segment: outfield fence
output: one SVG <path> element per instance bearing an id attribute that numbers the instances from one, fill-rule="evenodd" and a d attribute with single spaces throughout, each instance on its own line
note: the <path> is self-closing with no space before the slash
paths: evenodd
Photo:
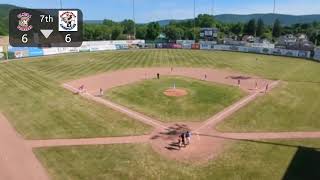
<path id="1" fill-rule="evenodd" d="M 316 48 L 314 54 L 314 59 L 320 61 L 320 48 Z"/>
<path id="2" fill-rule="evenodd" d="M 6 59 L 6 55 L 4 51 L 4 47 L 0 46 L 0 60 L 5 60 Z"/>
<path id="3" fill-rule="evenodd" d="M 46 56 L 60 54 L 73 53 L 84 52 L 107 51 L 120 50 L 124 50 L 138 46 L 145 46 L 145 41 L 143 40 L 121 40 L 117 41 L 84 41 L 80 47 L 52 47 L 48 48 L 26 47 L 16 47 L 8 46 L 8 57 L 6 57 L 6 55 L 4 51 L 4 47 L 0 46 L 0 60 L 11 59 L 15 59 L 31 57 L 42 56 Z"/>
<path id="4" fill-rule="evenodd" d="M 207 50 L 226 51 L 241 52 L 250 53 L 263 54 L 270 55 L 285 56 L 290 57 L 305 58 L 309 59 L 313 58 L 320 61 L 320 48 L 315 54 L 315 56 L 312 56 L 312 51 L 297 50 L 281 49 L 277 48 L 263 47 L 254 47 L 242 46 L 230 45 L 218 44 L 215 42 L 204 41 L 200 41 L 200 43 L 195 43 L 191 41 L 187 41 L 182 43 L 178 41 L 175 43 L 157 43 L 154 48 L 159 48 L 180 49 L 196 49 Z"/>
<path id="5" fill-rule="evenodd" d="M 272 48 L 254 47 L 239 46 L 225 45 L 213 45 L 212 47 L 211 45 L 211 50 L 231 51 L 240 52 L 253 53 L 271 55 L 286 56 L 290 57 L 307 58 L 311 58 L 311 53 L 310 51 L 298 50 L 281 49 L 277 48 Z"/>
<path id="6" fill-rule="evenodd" d="M 207 50 L 228 51 L 263 54 L 283 56 L 312 59 L 320 61 L 320 48 L 316 48 L 313 53 L 309 51 L 297 50 L 292 50 L 275 48 L 253 47 L 230 45 L 217 44 L 216 42 L 201 41 L 198 43 L 192 40 L 179 40 L 172 43 L 148 43 L 144 40 L 120 40 L 118 41 L 84 41 L 81 47 L 54 47 L 48 48 L 26 47 L 10 47 L 12 46 L 4 47 L 0 46 L 0 60 L 13 59 L 41 56 L 46 56 L 60 54 L 73 53 L 86 52 L 107 51 L 124 50 L 134 48 L 158 48 L 181 49 L 196 49 Z"/>

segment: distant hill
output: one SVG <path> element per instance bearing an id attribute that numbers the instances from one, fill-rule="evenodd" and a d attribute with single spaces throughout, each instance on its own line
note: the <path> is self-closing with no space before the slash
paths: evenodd
<path id="1" fill-rule="evenodd" d="M 226 14 L 220 14 L 222 15 L 217 15 L 216 14 L 215 19 L 221 22 L 228 23 L 239 23 L 237 22 L 245 23 L 252 19 L 256 19 L 257 21 L 260 17 L 264 22 L 265 24 L 269 25 L 273 24 L 276 19 L 279 19 L 282 24 L 285 25 L 290 25 L 300 23 L 311 23 L 315 21 L 316 21 L 320 22 L 320 14 L 318 15 L 301 15 L 297 16 L 293 15 L 277 14 L 252 14 L 246 15 Z M 185 21 L 183 20 L 161 20 L 157 22 L 163 26 L 168 25 L 170 22 L 175 21 Z"/>
<path id="2" fill-rule="evenodd" d="M 103 20 L 85 20 L 84 23 L 89 24 L 102 24 L 103 22 Z"/>
<path id="3" fill-rule="evenodd" d="M 256 19 L 256 20 L 260 18 L 266 23 L 264 24 L 273 24 L 273 22 L 277 19 L 279 19 L 282 24 L 285 25 L 290 25 L 300 23 L 311 23 L 315 21 L 319 21 L 320 23 L 320 14 L 316 15 L 297 15 L 299 16 L 294 15 L 276 14 L 257 14 L 243 15 L 225 14 L 221 14 L 223 15 L 219 15 L 215 16 L 216 19 L 222 22 L 229 23 L 236 23 L 240 22 L 243 23 L 247 22 L 251 19 Z"/>
<path id="4" fill-rule="evenodd" d="M 316 15 L 295 15 L 275 14 L 252 14 L 246 15 L 226 14 L 222 14 L 220 15 L 216 15 L 215 18 L 216 19 L 221 22 L 228 23 L 239 23 L 237 22 L 245 23 L 252 19 L 256 19 L 257 21 L 260 17 L 265 23 L 265 24 L 269 25 L 273 24 L 276 19 L 278 19 L 281 21 L 282 25 L 291 25 L 299 23 L 303 24 L 304 23 L 311 23 L 315 21 L 316 21 L 320 22 L 320 14 Z M 173 19 L 169 20 L 162 20 L 156 21 L 162 26 L 164 26 L 169 24 L 170 22 L 175 21 L 184 21 L 189 19 L 177 20 Z M 101 24 L 103 20 L 86 20 L 85 23 L 92 24 Z"/>

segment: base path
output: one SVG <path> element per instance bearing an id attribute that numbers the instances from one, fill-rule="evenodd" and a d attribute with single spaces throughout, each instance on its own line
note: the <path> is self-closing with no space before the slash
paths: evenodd
<path id="1" fill-rule="evenodd" d="M 114 87 L 128 84 L 147 79 L 156 78 L 157 73 L 161 74 L 160 75 L 160 79 L 163 76 L 181 76 L 223 84 L 234 86 L 238 86 L 238 80 L 240 80 L 240 88 L 245 91 L 250 92 L 254 92 L 258 89 L 264 88 L 267 84 L 272 82 L 271 80 L 263 79 L 257 76 L 253 76 L 231 71 L 213 69 L 203 68 L 174 68 L 172 72 L 170 68 L 135 68 L 129 69 L 104 73 L 83 78 L 73 81 L 65 83 L 71 86 L 77 88 L 83 85 L 88 93 L 95 95 L 99 95 L 99 89 L 101 88 L 106 91 L 107 90 Z"/>
<path id="2" fill-rule="evenodd" d="M 198 128 L 194 130 L 197 133 L 204 132 L 202 131 L 208 132 L 212 131 L 217 124 L 221 122 L 228 117 L 237 111 L 245 106 L 249 103 L 257 98 L 258 96 L 265 95 L 264 89 L 263 88 L 254 92 L 240 100 L 239 101 L 223 110 L 207 120 Z M 273 81 L 269 86 L 269 90 L 271 90 L 279 84 L 279 81 Z"/>
<path id="3" fill-rule="evenodd" d="M 118 144 L 142 143 L 147 143 L 150 139 L 150 135 L 146 135 L 142 136 L 136 136 L 120 137 L 116 137 L 96 138 L 91 138 L 85 139 L 87 138 L 81 139 L 66 139 L 46 140 L 29 140 L 25 142 L 32 148 L 47 147 L 68 146 L 97 145 Z"/>
<path id="4" fill-rule="evenodd" d="M 27 145 L 22 137 L 18 134 L 16 132 L 11 126 L 5 117 L 0 113 L 0 179 L 3 180 L 48 180 L 49 178 L 45 170 L 32 152 L 32 148 Z"/>
<path id="5" fill-rule="evenodd" d="M 320 132 L 265 132 L 261 133 L 220 133 L 212 134 L 218 137 L 216 138 L 221 138 L 237 140 L 264 140 L 271 139 L 269 140 L 276 139 L 310 139 L 314 138 L 316 139 L 320 138 Z"/>

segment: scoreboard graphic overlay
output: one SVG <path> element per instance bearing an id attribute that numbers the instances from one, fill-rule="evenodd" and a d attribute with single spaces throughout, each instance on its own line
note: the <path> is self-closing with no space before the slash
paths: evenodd
<path id="1" fill-rule="evenodd" d="M 83 37 L 83 15 L 80 9 L 14 9 L 10 11 L 9 22 L 9 29 L 10 27 L 9 37 L 10 45 L 14 47 L 78 47 L 82 45 Z"/>

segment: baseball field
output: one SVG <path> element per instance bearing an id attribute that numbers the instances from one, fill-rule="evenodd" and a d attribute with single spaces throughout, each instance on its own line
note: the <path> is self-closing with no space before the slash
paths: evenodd
<path id="1" fill-rule="evenodd" d="M 312 61 L 292 58 L 231 52 L 190 50 L 163 50 L 144 50 L 86 53 L 64 55 L 36 58 L 0 63 L 0 143 L 8 144 L 2 153 L 8 153 L 8 165 L 22 172 L 21 178 L 33 177 L 62 180 L 69 179 L 212 179 L 286 179 L 320 179 L 318 163 L 320 159 L 320 119 L 320 64 Z M 192 131 L 192 140 L 189 146 L 179 149 L 176 143 L 180 134 L 186 131 Z M 79 92 L 80 85 L 84 87 L 84 91 Z M 9 171 L 0 169 L 0 174 Z"/>

